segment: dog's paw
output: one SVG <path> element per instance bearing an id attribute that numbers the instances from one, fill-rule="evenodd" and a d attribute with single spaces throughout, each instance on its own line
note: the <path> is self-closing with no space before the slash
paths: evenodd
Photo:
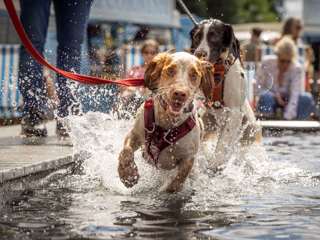
<path id="1" fill-rule="evenodd" d="M 124 185 L 128 188 L 130 188 L 137 184 L 139 177 L 138 169 L 134 161 L 134 154 L 132 150 L 130 149 L 123 149 L 120 154 L 119 159 L 118 171 L 120 179 Z"/>

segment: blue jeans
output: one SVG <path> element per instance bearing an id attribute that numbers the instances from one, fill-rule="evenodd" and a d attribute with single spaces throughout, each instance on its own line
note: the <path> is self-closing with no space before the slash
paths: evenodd
<path id="1" fill-rule="evenodd" d="M 311 113 L 316 111 L 315 110 L 315 103 L 313 98 L 311 94 L 307 92 L 304 92 L 299 95 L 297 112 L 297 116 L 296 119 L 300 120 L 304 120 L 309 118 Z M 275 97 L 273 93 L 269 92 L 266 93 L 262 94 L 261 93 L 257 106 L 257 110 L 261 113 L 267 114 L 270 115 L 274 114 L 277 108 L 281 108 L 281 107 L 277 102 Z"/>
<path id="2" fill-rule="evenodd" d="M 86 25 L 88 18 L 92 0 L 83 0 L 79 1 L 73 0 L 20 0 L 21 12 L 20 19 L 27 34 L 34 46 L 43 55 L 49 20 L 51 2 L 53 2 L 55 11 L 58 47 L 57 48 L 57 67 L 68 71 L 72 70 L 76 72 L 80 72 L 80 61 L 81 45 L 83 41 L 86 30 Z M 29 119 L 33 124 L 37 124 L 41 122 L 41 115 L 45 114 L 47 109 L 47 94 L 46 85 L 43 79 L 43 67 L 39 64 L 27 53 L 26 49 L 22 46 L 20 51 L 19 74 L 19 89 L 23 97 L 24 102 L 23 109 L 23 116 Z M 69 108 L 75 100 L 65 78 L 61 76 L 57 76 L 56 83 L 57 94 L 59 99 L 58 114 L 59 117 L 66 117 L 69 113 Z"/>

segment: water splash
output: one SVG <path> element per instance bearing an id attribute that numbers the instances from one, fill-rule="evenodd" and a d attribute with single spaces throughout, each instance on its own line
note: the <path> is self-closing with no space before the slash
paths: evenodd
<path id="1" fill-rule="evenodd" d="M 246 147 L 237 147 L 231 156 L 224 169 L 219 173 L 214 175 L 208 171 L 207 165 L 211 158 L 216 144 L 214 141 L 203 145 L 198 155 L 192 173 L 185 184 L 184 192 L 193 192 L 193 196 L 197 204 L 202 203 L 206 204 L 210 203 L 218 204 L 230 202 L 230 204 L 240 200 L 242 196 L 250 194 L 259 194 L 276 189 L 283 183 L 296 181 L 299 176 L 307 174 L 303 170 L 289 162 L 285 161 L 281 162 L 270 159 L 262 145 L 256 144 Z M 118 164 L 118 155 L 122 148 L 125 136 L 133 124 L 133 120 L 119 120 L 116 115 L 99 113 L 94 112 L 90 112 L 80 117 L 73 117 L 71 121 L 72 137 L 74 144 L 74 148 L 76 152 L 87 152 L 90 156 L 84 163 L 84 167 L 86 174 L 99 179 L 103 187 L 109 191 L 119 194 L 144 194 L 150 192 L 158 192 L 164 189 L 169 180 L 176 171 L 164 171 L 158 170 L 145 162 L 140 151 L 135 152 L 135 160 L 139 169 L 140 179 L 138 184 L 131 189 L 126 189 L 121 182 L 118 176 L 117 168 Z"/>

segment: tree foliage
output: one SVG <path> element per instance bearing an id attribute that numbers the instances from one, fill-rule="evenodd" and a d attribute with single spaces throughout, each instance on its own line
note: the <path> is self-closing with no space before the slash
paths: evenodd
<path id="1" fill-rule="evenodd" d="M 192 12 L 201 17 L 206 18 L 218 18 L 226 22 L 233 23 L 260 22 L 270 22 L 278 20 L 278 15 L 275 9 L 275 4 L 278 0 L 184 0 L 185 3 Z"/>

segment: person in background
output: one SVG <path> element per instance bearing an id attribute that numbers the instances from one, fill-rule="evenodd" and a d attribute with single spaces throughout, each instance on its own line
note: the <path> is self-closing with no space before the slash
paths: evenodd
<path id="1" fill-rule="evenodd" d="M 141 52 L 143 60 L 142 64 L 137 66 L 135 66 L 128 70 L 127 75 L 128 78 L 135 78 L 144 77 L 144 73 L 149 63 L 151 62 L 155 55 L 157 55 L 159 52 L 159 45 L 157 41 L 152 39 L 147 39 L 149 40 L 144 41 L 141 47 Z"/>
<path id="2" fill-rule="evenodd" d="M 304 68 L 305 80 L 304 82 L 305 90 L 309 92 L 311 91 L 310 84 L 314 76 L 313 75 L 313 59 L 314 54 L 313 50 L 310 46 L 306 45 L 302 38 L 301 39 L 301 35 L 303 28 L 303 24 L 301 19 L 296 17 L 291 17 L 285 20 L 282 31 L 282 36 L 286 36 L 289 35 L 293 40 L 297 48 L 299 60 L 300 64 L 302 64 Z"/>
<path id="3" fill-rule="evenodd" d="M 288 35 L 291 36 L 291 37 L 296 45 L 303 45 L 303 42 L 300 35 L 303 28 L 303 26 L 302 22 L 300 18 L 293 17 L 289 17 L 284 23 L 282 28 L 282 32 L 281 36 L 283 37 Z"/>
<path id="4" fill-rule="evenodd" d="M 306 92 L 304 92 L 303 85 L 304 78 L 303 67 L 298 63 L 296 49 L 294 42 L 290 37 L 284 36 L 277 43 L 275 47 L 276 56 L 269 56 L 264 59 L 257 71 L 256 76 L 257 85 L 255 90 L 261 92 L 257 105 L 257 110 L 263 117 L 274 118 L 277 109 L 283 110 L 283 118 L 287 120 L 297 119 L 301 120 L 308 119 L 315 110 L 315 104 L 311 94 Z"/>
<path id="5" fill-rule="evenodd" d="M 48 27 L 51 5 L 52 1 L 54 5 L 57 34 L 57 67 L 67 71 L 80 72 L 80 61 L 81 45 L 83 41 L 92 0 L 81 0 L 83 1 L 69 0 L 60 1 L 56 0 L 20 0 L 20 18 L 26 32 L 32 43 L 39 53 L 43 54 Z M 48 95 L 43 75 L 43 67 L 34 60 L 28 53 L 23 46 L 20 51 L 19 72 L 18 78 L 19 89 L 23 97 L 24 104 L 23 105 L 22 121 L 21 122 L 22 130 L 21 134 L 27 137 L 47 137 L 47 132 L 46 127 L 42 125 L 48 118 L 50 110 L 48 106 Z M 57 115 L 58 119 L 57 124 L 57 135 L 62 138 L 70 136 L 66 127 L 61 120 L 71 114 L 75 113 L 77 109 L 72 106 L 77 102 L 68 85 L 67 79 L 61 76 L 57 76 L 55 83 L 58 97 Z"/>
<path id="6" fill-rule="evenodd" d="M 126 78 L 143 78 L 146 69 L 148 65 L 152 60 L 159 52 L 159 45 L 157 41 L 152 39 L 149 39 L 144 41 L 141 47 L 141 52 L 143 61 L 141 65 L 135 66 L 127 71 Z M 124 115 L 131 115 L 136 112 L 137 109 L 141 104 L 144 98 L 147 93 L 145 88 L 129 87 L 123 87 L 121 90 L 121 100 L 123 107 Z"/>
<path id="7" fill-rule="evenodd" d="M 260 36 L 263 31 L 261 28 L 255 27 L 251 29 L 251 36 L 250 40 L 246 43 L 243 44 L 242 48 L 243 56 L 243 60 L 247 62 L 254 62 L 256 63 L 260 61 L 261 59 L 261 48 L 263 44 L 262 43 Z"/>

